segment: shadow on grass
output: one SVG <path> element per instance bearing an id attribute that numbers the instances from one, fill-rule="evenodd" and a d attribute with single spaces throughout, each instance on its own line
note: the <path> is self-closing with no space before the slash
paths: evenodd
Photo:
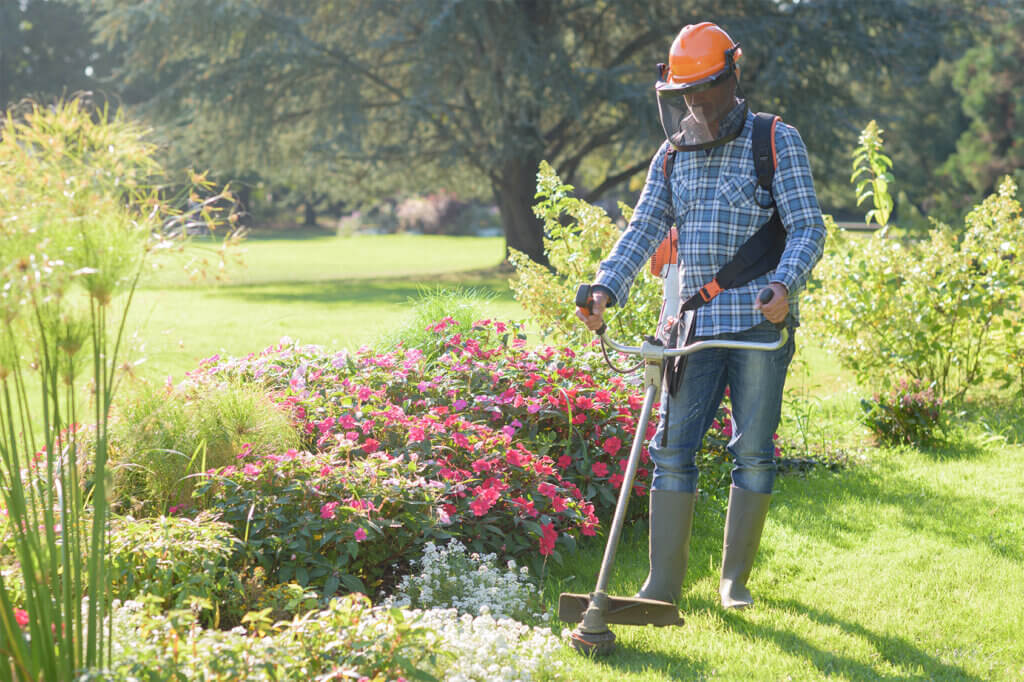
<path id="1" fill-rule="evenodd" d="M 924 671 L 925 678 L 935 679 L 981 680 L 959 667 L 946 664 L 923 652 L 906 639 L 889 635 L 878 634 L 856 623 L 843 620 L 829 613 L 792 600 L 776 600 L 766 599 L 761 603 L 797 616 L 802 616 L 822 626 L 839 628 L 847 634 L 867 640 L 884 661 L 898 668 Z M 725 612 L 722 618 L 736 631 L 763 640 L 769 640 L 780 649 L 811 663 L 824 675 L 846 675 L 854 679 L 908 679 L 906 674 L 885 674 L 875 667 L 853 659 L 835 651 L 822 649 L 790 631 L 747 621 L 741 613 Z M 919 676 L 915 670 L 913 677 Z"/>
<path id="2" fill-rule="evenodd" d="M 978 400 L 970 402 L 963 407 L 962 421 L 979 425 L 983 431 L 1003 438 L 1010 444 L 1024 444 L 1024 406 L 1018 397 L 1008 398 L 1003 393 L 993 393 Z"/>
<path id="3" fill-rule="evenodd" d="M 941 539 L 950 546 L 986 549 L 998 556 L 1016 561 L 1024 561 L 1024 532 L 1014 521 L 1024 515 L 1024 501 L 1003 499 L 977 494 L 958 495 L 943 488 L 902 474 L 888 466 L 882 474 L 872 467 L 855 467 L 839 474 L 813 476 L 800 486 L 809 485 L 814 489 L 805 491 L 796 490 L 790 495 L 776 495 L 770 517 L 777 522 L 789 525 L 814 538 L 840 548 L 860 547 L 883 516 L 895 515 L 893 522 L 915 534 L 923 533 Z M 876 506 L 873 514 L 843 513 L 840 509 L 844 499 L 870 501 Z"/>
<path id="4" fill-rule="evenodd" d="M 255 284 L 226 285 L 207 292 L 209 296 L 256 304 L 265 303 L 283 304 L 294 303 L 327 305 L 337 303 L 374 305 L 383 304 L 404 304 L 419 298 L 424 290 L 430 290 L 437 287 L 455 287 L 479 290 L 485 296 L 493 296 L 494 301 L 513 302 L 514 298 L 506 280 L 497 276 L 486 277 L 467 273 L 460 277 L 454 277 L 450 274 L 425 277 L 419 282 L 408 278 L 332 280 L 315 282 L 305 281 L 289 281 Z"/>

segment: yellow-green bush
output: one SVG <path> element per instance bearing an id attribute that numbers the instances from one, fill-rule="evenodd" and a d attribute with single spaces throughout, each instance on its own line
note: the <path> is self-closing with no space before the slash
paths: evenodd
<path id="1" fill-rule="evenodd" d="M 543 220 L 545 233 L 544 248 L 553 272 L 529 259 L 525 254 L 513 251 L 509 258 L 518 276 L 511 282 L 515 297 L 546 336 L 555 342 L 579 346 L 593 341 L 593 335 L 575 316 L 574 298 L 577 285 L 592 282 L 597 274 L 599 263 L 609 254 L 622 232 L 602 208 L 570 195 L 574 187 L 563 184 L 548 162 L 542 162 L 538 174 L 536 215 Z M 607 316 L 612 336 L 631 342 L 653 333 L 657 322 L 662 300 L 661 280 L 653 276 L 644 268 L 631 289 L 629 305 L 621 308 L 610 308 Z M 631 208 L 619 205 L 627 220 L 631 213 Z"/>
<path id="2" fill-rule="evenodd" d="M 1024 224 L 1013 181 L 1006 178 L 998 190 L 970 211 L 961 230 L 937 223 L 923 240 L 902 240 L 891 237 L 885 228 L 865 238 L 842 234 L 831 220 L 826 220 L 829 236 L 824 256 L 815 270 L 816 281 L 806 298 L 807 322 L 847 368 L 855 372 L 861 385 L 875 390 L 888 388 L 905 376 L 933 387 L 940 399 L 962 398 L 968 390 L 994 375 L 1013 381 L 1014 376 L 1004 368 L 1022 369 L 1021 308 L 1024 303 Z M 877 208 L 871 213 L 885 220 L 887 183 L 876 183 L 861 198 L 872 197 Z M 883 156 L 879 137 L 874 145 L 863 145 L 858 151 L 856 165 L 873 156 Z M 871 166 L 887 174 L 885 163 Z"/>

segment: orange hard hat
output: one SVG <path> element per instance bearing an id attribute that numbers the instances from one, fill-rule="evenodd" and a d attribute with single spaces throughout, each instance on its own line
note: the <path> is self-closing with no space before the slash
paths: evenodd
<path id="1" fill-rule="evenodd" d="M 668 86 L 689 86 L 713 80 L 732 71 L 742 54 L 742 50 L 723 29 L 711 22 L 686 25 L 674 39 L 670 49 L 666 79 Z"/>

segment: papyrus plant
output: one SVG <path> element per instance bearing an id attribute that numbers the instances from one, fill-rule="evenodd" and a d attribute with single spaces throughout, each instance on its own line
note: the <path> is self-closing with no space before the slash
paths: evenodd
<path id="1" fill-rule="evenodd" d="M 173 192 L 159 184 L 162 174 L 144 130 L 119 116 L 91 109 L 83 100 L 75 99 L 49 107 L 33 106 L 0 119 L 0 449 L 0 497 L 23 585 L 7 585 L 0 576 L 0 680 L 71 680 L 83 669 L 102 669 L 109 659 L 108 583 L 104 563 L 108 507 L 107 445 L 108 417 L 121 359 L 126 313 L 145 264 L 153 254 L 177 246 L 165 236 L 164 225 L 175 217 Z M 182 190 L 190 195 L 195 218 L 214 223 L 212 209 L 227 197 L 213 192 L 201 177 L 192 178 L 204 187 Z M 96 425 L 89 450 L 81 447 L 77 432 L 82 422 Z"/>

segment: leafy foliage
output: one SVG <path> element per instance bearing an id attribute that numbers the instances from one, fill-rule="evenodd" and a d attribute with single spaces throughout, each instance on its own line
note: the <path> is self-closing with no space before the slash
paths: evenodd
<path id="1" fill-rule="evenodd" d="M 160 514 L 189 503 L 195 474 L 233 463 L 239 453 L 245 451 L 263 455 L 285 451 L 298 445 L 298 439 L 287 416 L 261 392 L 252 386 L 223 383 L 204 387 L 202 392 L 179 391 L 170 386 L 157 387 L 147 384 L 137 385 L 119 402 L 112 421 L 110 449 L 110 465 L 113 472 L 114 494 L 120 508 L 127 509 L 137 516 Z"/>
<path id="2" fill-rule="evenodd" d="M 574 298 L 577 285 L 593 281 L 601 261 L 611 250 L 621 235 L 620 229 L 614 224 L 603 209 L 570 194 L 574 188 L 562 182 L 549 163 L 541 162 L 537 176 L 537 203 L 533 210 L 543 220 L 545 232 L 544 250 L 553 272 L 533 262 L 523 254 L 512 252 L 510 260 L 518 275 L 512 282 L 514 295 L 544 335 L 555 342 L 582 348 L 593 341 L 593 334 L 575 318 Z M 662 298 L 661 282 L 645 269 L 631 289 L 629 305 L 610 309 L 608 315 L 614 335 L 632 340 L 641 339 L 652 333 L 657 322 Z M 626 207 L 622 207 L 627 219 L 632 212 Z"/>
<path id="3" fill-rule="evenodd" d="M 110 411 L 115 386 L 126 312 L 146 258 L 172 245 L 162 234 L 163 221 L 177 215 L 159 187 L 162 172 L 144 129 L 76 99 L 45 107 L 30 104 L 17 119 L 9 112 L 3 120 L 0 141 L 0 280 L 0 382 L 5 399 L 0 410 L 0 493 L 21 572 L 21 589 L 9 590 L 0 573 L 0 649 L 9 663 L 0 667 L 0 679 L 70 679 L 85 666 L 102 665 L 106 652 L 104 619 L 108 612 L 109 582 L 103 553 L 108 513 L 107 449 Z M 93 447 L 86 449 L 79 439 L 79 419 L 87 411 L 94 421 Z M 83 411 L 76 388 L 83 370 L 91 370 L 89 402 Z M 14 610 L 14 598 L 24 598 L 25 613 Z M 206 225 L 215 226 L 215 217 L 203 215 Z"/>
<path id="4" fill-rule="evenodd" d="M 903 242 L 888 238 L 880 231 L 865 238 L 844 235 L 828 219 L 829 240 L 824 257 L 814 273 L 820 279 L 808 298 L 812 322 L 843 365 L 854 371 L 862 385 L 888 387 L 896 378 L 908 377 L 932 386 L 942 399 L 958 399 L 992 371 L 1001 345 L 1018 348 L 1024 276 L 1024 234 L 1020 204 L 1015 200 L 1016 186 L 1007 178 L 998 193 L 987 198 L 966 215 L 964 232 L 959 236 L 947 226 L 937 225 L 924 240 Z M 873 197 L 877 209 L 886 205 L 876 184 Z"/>
<path id="5" fill-rule="evenodd" d="M 394 577 L 394 564 L 410 554 L 418 554 L 418 547 L 439 532 L 446 536 L 439 524 L 437 510 L 442 486 L 424 477 L 424 465 L 378 454 L 351 461 L 340 453 L 314 455 L 292 451 L 264 456 L 248 455 L 238 465 L 214 470 L 196 487 L 197 504 L 215 512 L 234 529 L 235 536 L 241 540 L 235 566 L 251 559 L 264 570 L 269 580 L 282 583 L 294 580 L 301 586 L 312 586 L 329 597 L 339 591 L 372 593 Z"/>
<path id="6" fill-rule="evenodd" d="M 243 587 L 237 572 L 229 567 L 229 561 L 237 549 L 238 540 L 232 535 L 229 525 L 203 515 L 193 519 L 174 517 L 161 517 L 136 520 L 128 516 L 112 519 L 108 551 L 110 558 L 112 597 L 123 600 L 140 598 L 147 595 L 157 598 L 164 612 L 195 607 L 205 625 L 215 627 L 229 627 L 240 623 L 244 602 Z"/>
<path id="7" fill-rule="evenodd" d="M 795 3 L 760 0 L 690 2 L 682 16 L 678 2 L 655 0 L 584 3 L 567 1 L 463 2 L 432 0 L 423 2 L 258 0 L 213 4 L 192 0 L 164 0 L 157 9 L 147 0 L 105 0 L 87 3 L 98 10 L 100 39 L 125 48 L 123 76 L 132 85 L 159 84 L 145 109 L 162 122 L 190 121 L 190 127 L 170 126 L 181 154 L 194 163 L 228 172 L 258 171 L 274 184 L 308 189 L 356 204 L 402 192 L 426 192 L 448 187 L 490 195 L 499 207 L 509 246 L 542 261 L 541 225 L 528 210 L 537 164 L 545 158 L 592 200 L 629 181 L 647 167 L 651 153 L 662 139 L 652 91 L 652 66 L 662 60 L 681 25 L 696 17 L 714 17 L 744 46 L 743 85 L 758 108 L 778 113 L 800 129 L 819 170 L 833 163 L 829 151 L 849 139 L 848 117 L 862 107 L 861 91 L 883 76 L 902 85 L 934 64 L 939 47 L 932 38 L 957 21 L 970 21 L 973 0 L 968 7 L 930 0 L 864 4 L 835 0 Z"/>
<path id="8" fill-rule="evenodd" d="M 876 394 L 869 400 L 862 400 L 865 424 L 884 442 L 895 444 L 912 444 L 917 445 L 933 443 L 939 440 L 939 432 L 942 428 L 941 414 L 942 400 L 936 396 L 931 387 L 924 386 L 920 380 L 908 381 L 904 379 L 885 394 Z"/>
<path id="9" fill-rule="evenodd" d="M 872 198 L 875 207 L 865 215 L 865 222 L 869 224 L 874 220 L 881 224 L 884 235 L 893 207 L 893 201 L 888 189 L 889 185 L 894 179 L 891 172 L 892 160 L 882 152 L 882 131 L 873 119 L 862 132 L 859 141 L 859 146 L 854 153 L 854 172 L 850 179 L 851 183 L 860 178 L 856 185 L 857 203 L 858 207 L 866 198 Z"/>
<path id="10" fill-rule="evenodd" d="M 196 616 L 186 609 L 163 615 L 152 606 L 138 601 L 125 603 L 113 613 L 113 656 L 108 666 L 93 669 L 77 680 L 225 679 L 240 680 L 327 679 L 338 677 L 383 682 L 396 679 L 439 680 L 446 656 L 437 652 L 435 631 L 406 617 L 400 610 L 374 608 L 366 596 L 354 595 L 331 601 L 325 609 L 307 613 L 287 623 L 272 624 L 257 612 L 247 620 L 248 627 L 224 631 L 199 627 Z"/>

